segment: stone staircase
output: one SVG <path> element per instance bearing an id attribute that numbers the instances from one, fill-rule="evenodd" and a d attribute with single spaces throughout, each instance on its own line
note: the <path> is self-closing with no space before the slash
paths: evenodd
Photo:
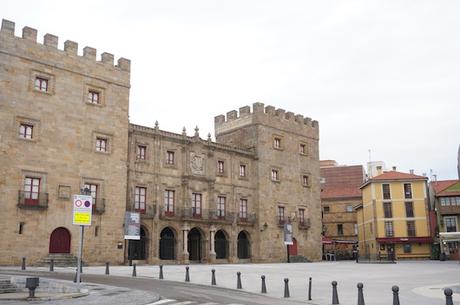
<path id="1" fill-rule="evenodd" d="M 7 293 L 12 293 L 17 292 L 17 286 L 14 284 L 12 284 L 10 279 L 4 278 L 0 278 L 0 294 Z"/>
<path id="2" fill-rule="evenodd" d="M 309 262 L 309 260 L 303 256 L 299 255 L 291 255 L 290 257 L 290 261 L 293 263 L 305 262 Z"/>
<path id="3" fill-rule="evenodd" d="M 59 267 L 76 267 L 77 263 L 77 258 L 74 256 L 70 254 L 50 254 L 40 260 L 39 265 L 44 266 L 49 266 L 52 258 L 54 261 L 54 266 Z"/>

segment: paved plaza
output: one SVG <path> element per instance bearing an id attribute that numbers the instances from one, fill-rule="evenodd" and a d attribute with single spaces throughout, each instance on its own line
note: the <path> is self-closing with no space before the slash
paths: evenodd
<path id="1" fill-rule="evenodd" d="M 375 264 L 357 263 L 351 261 L 331 262 L 279 264 L 229 264 L 209 265 L 195 264 L 189 265 L 190 279 L 191 284 L 211 285 L 211 270 L 215 269 L 217 286 L 236 290 L 237 284 L 236 272 L 241 272 L 242 286 L 244 291 L 260 293 L 261 287 L 261 275 L 265 275 L 268 295 L 277 298 L 283 298 L 284 288 L 284 278 L 289 278 L 290 300 L 307 301 L 308 297 L 308 278 L 312 277 L 313 281 L 312 298 L 311 304 L 331 304 L 331 281 L 337 281 L 340 304 L 357 304 L 357 283 L 361 281 L 364 285 L 364 295 L 366 304 L 377 305 L 385 305 L 392 304 L 392 286 L 397 285 L 400 289 L 400 298 L 401 304 L 428 305 L 445 304 L 442 288 L 451 287 L 454 291 L 454 302 L 460 302 L 460 288 L 460 264 L 456 262 L 422 261 L 401 261 L 396 264 Z M 185 278 L 185 265 L 167 265 L 163 267 L 164 280 L 184 282 Z M 143 265 L 136 268 L 138 277 L 159 279 L 159 265 Z M 132 267 L 126 266 L 110 266 L 110 274 L 131 277 L 132 273 Z M 85 274 L 105 274 L 105 266 L 84 267 L 83 280 Z M 62 268 L 56 267 L 55 272 L 73 272 L 75 268 Z M 31 267 L 27 270 L 47 270 L 42 267 Z"/>

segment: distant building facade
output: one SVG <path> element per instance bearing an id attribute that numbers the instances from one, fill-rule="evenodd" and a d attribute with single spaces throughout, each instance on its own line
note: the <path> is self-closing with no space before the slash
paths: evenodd
<path id="1" fill-rule="evenodd" d="M 460 259 L 459 250 L 460 242 L 460 230 L 459 226 L 460 216 L 460 180 L 441 180 L 439 181 L 432 181 L 430 184 L 431 201 L 436 212 L 436 220 L 438 235 L 438 242 L 440 246 L 439 250 L 441 258 L 457 260 Z"/>
<path id="2" fill-rule="evenodd" d="M 128 119 L 130 76 L 130 61 L 121 57 L 115 66 L 112 54 L 102 53 L 100 61 L 96 61 L 96 50 L 87 46 L 83 50 L 83 56 L 78 56 L 78 43 L 66 40 L 63 51 L 58 49 L 58 37 L 50 34 L 45 35 L 44 44 L 37 43 L 37 30 L 25 26 L 21 39 L 14 36 L 15 24 L 3 19 L 0 35 L 0 62 L 2 66 L 0 88 L 0 169 L 4 174 L 0 179 L 1 204 L 7 217 L 1 223 L 0 264 L 18 264 L 24 255 L 32 265 L 56 254 L 73 256 L 77 253 L 78 227 L 72 224 L 72 195 L 88 188 L 94 203 L 92 225 L 85 230 L 84 252 L 83 257 L 86 263 L 94 264 L 109 261 L 116 264 L 136 259 L 147 263 L 208 262 L 277 262 L 286 260 L 286 247 L 283 242 L 283 227 L 286 222 L 293 225 L 294 244 L 288 248 L 292 257 L 313 261 L 321 259 L 321 219 L 318 146 L 319 132 L 318 121 L 258 103 L 215 117 L 216 142 L 200 138 L 198 129 L 190 136 L 160 130 L 158 124 L 152 128 L 131 124 Z M 140 240 L 123 240 L 125 211 L 140 213 Z"/>
<path id="3" fill-rule="evenodd" d="M 356 212 L 355 207 L 363 202 L 362 201 L 360 186 L 364 183 L 365 173 L 362 165 L 348 166 L 340 166 L 336 162 L 321 161 L 321 197 L 323 228 L 323 255 L 328 252 L 334 253 L 338 259 L 352 258 L 353 248 L 357 246 L 358 238 Z"/>
<path id="4" fill-rule="evenodd" d="M 426 177 L 405 173 L 398 172 L 394 169 L 393 171 L 382 172 L 367 181 L 361 186 L 363 199 L 362 205 L 357 209 L 358 232 L 360 256 L 374 259 L 383 258 L 394 258 L 398 259 L 411 258 L 430 258 L 432 238 L 430 232 L 427 192 Z"/>

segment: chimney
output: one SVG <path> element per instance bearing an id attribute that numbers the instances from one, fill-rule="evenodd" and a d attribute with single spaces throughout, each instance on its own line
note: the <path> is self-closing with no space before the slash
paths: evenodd
<path id="1" fill-rule="evenodd" d="M 376 165 L 377 175 L 381 175 L 383 173 L 382 168 L 382 166 L 377 166 Z"/>
<path id="2" fill-rule="evenodd" d="M 410 169 L 410 174 L 414 175 L 412 174 L 414 174 L 414 169 Z"/>
<path id="3" fill-rule="evenodd" d="M 392 169 L 394 171 L 396 171 L 397 167 L 395 166 L 393 166 Z"/>

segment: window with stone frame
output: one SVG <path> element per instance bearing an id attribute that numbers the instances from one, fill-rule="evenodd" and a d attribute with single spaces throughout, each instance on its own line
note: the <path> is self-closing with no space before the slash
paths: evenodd
<path id="1" fill-rule="evenodd" d="M 224 161 L 222 160 L 218 160 L 217 164 L 217 168 L 218 174 L 224 174 L 225 170 Z"/>
<path id="2" fill-rule="evenodd" d="M 165 216 L 172 216 L 174 215 L 175 197 L 175 191 L 173 190 L 166 189 L 164 192 L 164 210 Z"/>
<path id="3" fill-rule="evenodd" d="M 281 149 L 281 138 L 279 137 L 274 137 L 273 140 L 273 148 L 277 149 Z"/>
<path id="4" fill-rule="evenodd" d="M 337 234 L 338 236 L 342 236 L 343 234 L 343 224 L 337 224 Z"/>
<path id="5" fill-rule="evenodd" d="M 247 216 L 248 200 L 246 199 L 242 199 L 244 198 L 240 199 L 239 210 L 239 218 L 242 219 L 247 219 L 248 215 Z"/>
<path id="6" fill-rule="evenodd" d="M 271 180 L 277 182 L 275 181 L 279 181 L 279 170 L 277 169 L 272 169 L 271 172 Z"/>
<path id="7" fill-rule="evenodd" d="M 147 147 L 144 145 L 137 145 L 136 152 L 136 159 L 139 160 L 146 160 L 146 153 Z"/>
<path id="8" fill-rule="evenodd" d="M 445 230 L 445 232 L 457 232 L 457 216 L 445 216 L 443 219 Z"/>
<path id="9" fill-rule="evenodd" d="M 197 218 L 201 217 L 202 213 L 202 194 L 200 193 L 192 193 L 192 216 Z"/>
<path id="10" fill-rule="evenodd" d="M 299 153 L 302 155 L 307 155 L 307 145 L 304 143 L 300 143 L 299 146 Z"/>
<path id="11" fill-rule="evenodd" d="M 297 211 L 299 211 L 299 224 L 302 226 L 306 225 L 305 224 L 305 209 L 301 208 Z"/>
<path id="12" fill-rule="evenodd" d="M 86 182 L 84 185 L 84 189 L 89 190 L 89 194 L 92 198 L 92 204 L 94 208 L 97 205 L 99 192 L 99 186 L 98 184 Z"/>
<path id="13" fill-rule="evenodd" d="M 307 175 L 303 175 L 302 178 L 302 185 L 305 187 L 309 187 L 310 185 L 310 177 Z"/>
<path id="14" fill-rule="evenodd" d="M 217 199 L 217 217 L 220 218 L 224 218 L 225 216 L 226 201 L 226 197 L 224 196 L 218 196 Z"/>
<path id="15" fill-rule="evenodd" d="M 33 132 L 34 126 L 30 124 L 22 123 L 20 123 L 19 128 L 19 137 L 25 139 L 32 139 L 34 135 Z"/>
<path id="16" fill-rule="evenodd" d="M 27 205 L 38 205 L 39 203 L 41 180 L 40 178 L 27 176 L 24 179 L 24 203 Z"/>
<path id="17" fill-rule="evenodd" d="M 173 151 L 168 150 L 166 153 L 166 164 L 170 165 L 174 165 L 175 163 L 175 152 Z"/>
<path id="18" fill-rule="evenodd" d="M 101 93 L 98 91 L 91 89 L 88 90 L 87 98 L 87 102 L 93 104 L 99 105 L 101 102 Z"/>
<path id="19" fill-rule="evenodd" d="M 135 198 L 134 207 L 135 211 L 138 211 L 142 213 L 145 213 L 146 207 L 146 198 L 147 188 L 145 187 L 140 187 L 136 186 L 135 191 Z"/>
<path id="20" fill-rule="evenodd" d="M 108 150 L 108 138 L 96 137 L 96 151 L 101 152 L 107 152 Z"/>
<path id="21" fill-rule="evenodd" d="M 35 79 L 34 84 L 34 88 L 36 91 L 43 92 L 45 93 L 49 91 L 49 79 L 42 77 L 40 77 L 36 76 Z"/>
<path id="22" fill-rule="evenodd" d="M 239 176 L 242 177 L 246 177 L 246 165 L 244 164 L 240 164 L 239 172 Z"/>
<path id="23" fill-rule="evenodd" d="M 283 206 L 278 206 L 278 211 L 277 216 L 279 225 L 280 224 L 284 224 L 285 220 L 285 207 Z"/>

